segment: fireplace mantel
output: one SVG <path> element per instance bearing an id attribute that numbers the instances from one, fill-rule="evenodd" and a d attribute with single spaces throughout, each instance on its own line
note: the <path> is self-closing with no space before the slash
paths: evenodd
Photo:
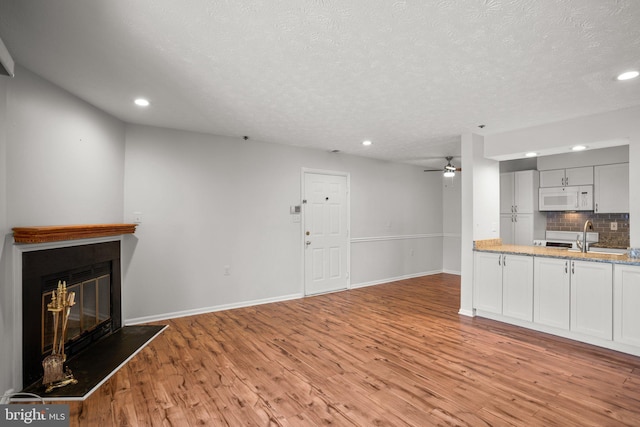
<path id="1" fill-rule="evenodd" d="M 71 240 L 93 238 L 135 233 L 137 224 L 88 224 L 86 225 L 48 226 L 16 227 L 13 228 L 15 243 L 30 244 Z"/>

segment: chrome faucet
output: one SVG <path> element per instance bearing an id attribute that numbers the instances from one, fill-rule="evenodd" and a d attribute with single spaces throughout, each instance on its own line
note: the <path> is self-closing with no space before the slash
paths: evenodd
<path id="1" fill-rule="evenodd" d="M 580 237 L 579 233 L 577 236 L 576 243 L 577 247 L 582 251 L 580 252 L 586 253 L 588 248 L 587 241 L 587 229 L 593 230 L 593 225 L 591 221 L 586 219 L 583 230 L 582 242 L 580 242 Z"/>

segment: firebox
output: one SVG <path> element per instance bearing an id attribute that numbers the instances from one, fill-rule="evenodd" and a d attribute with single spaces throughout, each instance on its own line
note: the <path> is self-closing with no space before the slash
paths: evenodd
<path id="1" fill-rule="evenodd" d="M 65 344 L 65 352 L 70 359 L 95 342 L 121 328 L 121 282 L 120 241 L 107 242 L 26 252 L 22 253 L 23 325 L 23 382 L 25 386 L 39 381 L 43 377 L 42 359 L 51 352 L 53 340 L 53 327 L 51 315 L 47 310 L 47 305 L 51 300 L 51 296 L 60 281 L 66 282 L 68 290 L 76 293 L 76 303 L 71 310 Z"/>

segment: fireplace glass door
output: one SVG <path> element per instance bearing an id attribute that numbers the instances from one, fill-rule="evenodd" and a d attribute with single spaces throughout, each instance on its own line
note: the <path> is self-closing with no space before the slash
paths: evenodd
<path id="1" fill-rule="evenodd" d="M 67 286 L 67 293 L 75 292 L 75 305 L 71 307 L 67 325 L 66 342 L 72 341 L 110 320 L 111 302 L 110 275 L 106 274 L 89 280 Z M 53 290 L 42 294 L 42 317 L 43 321 L 42 330 L 42 354 L 49 354 L 52 350 L 54 335 L 54 320 L 52 315 L 47 309 L 47 304 L 51 301 Z"/>

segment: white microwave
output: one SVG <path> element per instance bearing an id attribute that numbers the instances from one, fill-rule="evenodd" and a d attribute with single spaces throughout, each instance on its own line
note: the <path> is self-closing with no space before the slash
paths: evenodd
<path id="1" fill-rule="evenodd" d="M 539 211 L 593 211 L 593 185 L 587 185 L 585 186 L 548 187 L 544 188 L 539 188 Z"/>

